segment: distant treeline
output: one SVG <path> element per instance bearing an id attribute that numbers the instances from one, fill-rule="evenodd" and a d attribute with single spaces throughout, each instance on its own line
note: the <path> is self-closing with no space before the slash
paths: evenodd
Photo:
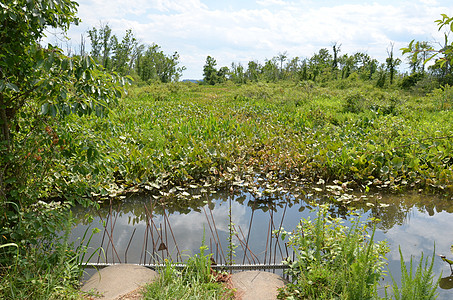
<path id="1" fill-rule="evenodd" d="M 90 52 L 86 53 L 85 46 L 86 42 L 83 36 L 82 37 L 80 49 L 78 55 L 82 55 L 89 54 L 108 71 L 113 71 L 118 73 L 123 76 L 130 75 L 136 79 L 143 81 L 154 81 L 167 82 L 178 81 L 185 67 L 179 67 L 179 55 L 176 51 L 171 55 L 165 54 L 157 44 L 148 45 L 140 44 L 131 29 L 128 29 L 122 39 L 113 34 L 111 28 L 107 25 L 100 25 L 98 28 L 94 27 L 87 32 L 90 44 Z"/>
<path id="2" fill-rule="evenodd" d="M 417 85 L 424 90 L 429 90 L 439 85 L 453 84 L 453 73 L 451 61 L 438 62 L 427 68 L 424 63 L 434 50 L 427 42 L 420 43 L 423 47 L 409 53 L 407 60 L 410 72 L 402 73 L 397 71 L 402 62 L 399 58 L 394 57 L 394 48 L 392 42 L 387 49 L 388 56 L 385 63 L 381 63 L 366 53 L 358 52 L 351 55 L 347 54 L 340 54 L 340 44 L 334 44 L 331 51 L 325 47 L 321 49 L 310 58 L 288 57 L 287 52 L 280 53 L 262 64 L 257 61 L 249 61 L 245 67 L 240 63 L 232 63 L 230 67 L 225 66 L 217 69 L 216 60 L 209 55 L 203 68 L 203 83 L 212 85 L 229 81 L 238 84 L 261 81 L 274 82 L 281 80 L 288 80 L 301 81 L 308 80 L 320 83 L 335 80 L 348 78 L 352 80 L 359 79 L 372 82 L 378 87 L 388 87 L 397 83 L 401 88 L 411 89 Z"/>
<path id="3" fill-rule="evenodd" d="M 453 85 L 453 71 L 451 61 L 439 57 L 433 65 L 426 67 L 425 62 L 434 53 L 442 53 L 442 50 L 437 51 L 427 42 L 410 43 L 410 47 L 415 48 L 410 51 L 405 51 L 408 67 L 405 72 L 401 72 L 397 69 L 402 63 L 401 59 L 395 58 L 393 42 L 386 50 L 387 54 L 386 62 L 380 62 L 364 52 L 357 52 L 351 55 L 341 53 L 341 45 L 337 43 L 333 44 L 330 51 L 326 48 L 322 48 L 310 58 L 289 57 L 287 52 L 281 53 L 262 63 L 255 60 L 249 61 L 246 66 L 233 62 L 230 67 L 224 66 L 217 69 L 217 62 L 212 56 L 208 56 L 203 67 L 203 84 L 213 85 L 229 81 L 236 84 L 261 81 L 270 82 L 276 82 L 282 80 L 324 82 L 344 79 L 370 81 L 378 87 L 396 86 L 406 89 L 416 88 L 425 91 L 447 84 Z M 157 44 L 148 45 L 140 44 L 130 28 L 121 39 L 113 34 L 111 28 L 107 25 L 100 25 L 98 28 L 94 27 L 87 32 L 90 44 L 90 53 L 85 52 L 85 41 L 82 36 L 80 55 L 91 54 L 107 71 L 114 71 L 124 76 L 129 74 L 138 81 L 147 82 L 170 82 L 179 80 L 185 67 L 179 65 L 179 55 L 176 51 L 172 55 L 165 54 Z"/>

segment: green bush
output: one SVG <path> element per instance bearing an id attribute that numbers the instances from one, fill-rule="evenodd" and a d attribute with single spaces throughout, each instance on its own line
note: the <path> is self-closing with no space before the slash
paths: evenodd
<path id="1" fill-rule="evenodd" d="M 6 210 L 0 217 L 0 221 L 7 226 L 2 226 L 1 238 L 9 237 L 17 242 L 0 245 L 0 299 L 77 299 L 81 296 L 77 289 L 83 270 L 80 264 L 85 250 L 85 246 L 74 247 L 73 243 L 68 243 L 68 238 L 72 225 L 72 218 L 66 207 L 61 207 L 57 205 L 51 205 L 38 202 L 38 204 L 30 207 L 30 211 L 14 213 Z M 57 235 L 58 232 L 64 232 L 62 236 Z M 11 221 L 12 227 L 8 227 Z"/>
<path id="2" fill-rule="evenodd" d="M 319 205 L 316 220 L 302 219 L 294 232 L 290 234 L 289 242 L 296 254 L 296 261 L 286 261 L 289 267 L 287 273 L 291 278 L 291 282 L 279 294 L 280 299 L 292 296 L 302 299 L 330 299 L 334 298 L 349 299 L 370 299 L 377 296 L 377 289 L 380 279 L 384 273 L 384 256 L 389 250 L 385 242 L 374 242 L 374 228 L 370 237 L 368 233 L 369 224 L 362 221 L 354 212 L 350 212 L 349 217 L 350 226 L 343 225 L 343 221 L 338 218 L 332 218 L 328 213 L 328 205 Z"/>

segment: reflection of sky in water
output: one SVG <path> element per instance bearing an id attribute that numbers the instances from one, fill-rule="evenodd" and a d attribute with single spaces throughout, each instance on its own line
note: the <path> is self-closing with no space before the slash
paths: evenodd
<path id="1" fill-rule="evenodd" d="M 386 239 L 391 250 L 387 255 L 390 271 L 396 280 L 400 281 L 400 259 L 398 247 L 402 250 L 407 265 L 412 255 L 414 259 L 414 266 L 418 264 L 422 251 L 425 255 L 432 256 L 434 243 L 436 247 L 436 254 L 444 254 L 451 258 L 450 247 L 453 243 L 453 219 L 451 215 L 445 208 L 445 202 L 437 206 L 440 212 L 435 211 L 436 204 L 431 203 L 428 212 L 422 205 L 414 205 L 412 197 L 408 203 L 399 203 L 382 210 L 377 214 L 368 210 L 366 215 L 375 215 L 382 219 L 384 229 L 378 229 L 376 233 L 376 240 L 382 240 Z M 223 263 L 220 258 L 222 251 L 216 248 L 214 240 L 218 232 L 224 256 L 227 256 L 227 244 L 229 217 L 229 201 L 221 200 L 215 200 L 215 206 L 212 210 L 212 214 L 215 221 L 216 233 L 212 223 L 209 207 L 205 206 L 207 215 L 202 208 L 185 214 L 175 213 L 168 215 L 168 220 L 182 255 L 198 253 L 204 233 L 206 245 L 211 248 L 217 261 Z M 250 229 L 249 226 L 252 215 L 252 210 L 248 204 L 251 196 L 247 194 L 242 204 L 231 200 L 231 208 L 232 220 L 237 230 L 242 229 L 241 239 L 245 242 L 250 230 L 249 246 L 262 264 L 265 256 L 268 264 L 272 251 L 272 262 L 281 262 L 280 247 L 284 258 L 287 254 L 284 246 L 281 242 L 279 247 L 275 247 L 275 239 L 265 254 L 270 221 L 271 210 L 265 211 L 258 209 L 253 212 L 253 221 Z M 125 262 L 125 252 L 130 241 L 127 257 L 127 263 L 139 263 L 144 261 L 144 248 L 147 248 L 146 261 L 149 264 L 152 251 L 152 241 L 150 233 L 148 237 L 148 246 L 145 242 L 146 221 L 138 219 L 134 214 L 137 210 L 127 209 L 117 217 L 113 233 L 113 241 L 121 262 Z M 275 229 L 281 225 L 289 232 L 295 228 L 301 218 L 305 218 L 310 214 L 304 201 L 295 201 L 284 210 L 286 204 L 281 203 L 280 208 L 272 213 Z M 175 260 L 177 251 L 171 233 L 163 215 L 156 215 L 152 218 L 159 231 L 153 230 L 156 250 L 159 246 L 157 232 L 163 231 L 163 238 L 171 255 Z M 435 256 L 434 271 L 436 278 L 442 273 L 444 278 L 450 274 L 450 267 L 437 256 Z M 104 236 L 103 248 L 107 251 L 107 262 L 119 262 L 110 245 L 107 247 L 108 236 Z M 236 245 L 236 255 L 234 259 L 236 263 L 249 262 L 244 256 L 244 252 L 237 239 L 233 239 Z M 90 246 L 97 249 L 101 243 L 103 231 L 95 235 Z M 80 225 L 72 231 L 74 237 L 82 236 L 87 226 Z M 441 299 L 449 299 L 452 291 L 439 289 Z M 142 202 L 134 202 L 127 205 L 144 207 Z M 160 251 L 155 255 L 162 258 L 167 256 L 165 252 Z M 392 284 L 389 276 L 384 280 L 384 284 Z M 99 224 L 99 217 L 95 217 L 93 224 Z M 98 260 L 96 255 L 90 260 L 94 263 Z M 136 230 L 132 240 L 131 236 L 134 229 Z M 277 256 L 273 257 L 276 250 Z M 210 228 L 207 218 L 211 224 Z M 110 230 L 110 221 L 108 226 Z"/>
<path id="2" fill-rule="evenodd" d="M 379 230 L 376 235 L 379 240 L 387 239 L 390 249 L 390 253 L 386 254 L 389 261 L 389 270 L 398 282 L 400 279 L 400 261 L 399 246 L 403 254 L 404 260 L 409 269 L 411 255 L 413 258 L 413 264 L 416 268 L 420 260 L 422 251 L 425 259 L 427 255 L 431 259 L 435 243 L 436 253 L 433 270 L 436 280 L 442 272 L 442 277 L 446 277 L 450 275 L 450 269 L 447 263 L 444 262 L 436 255 L 443 254 L 451 258 L 450 246 L 453 245 L 453 219 L 451 214 L 446 212 L 437 213 L 431 216 L 417 208 L 412 208 L 409 213 L 405 222 L 401 225 L 395 225 L 384 233 Z M 451 299 L 451 290 L 438 289 L 440 296 L 438 299 Z M 391 277 L 386 277 L 385 283 L 391 284 Z"/>
<path id="3" fill-rule="evenodd" d="M 200 212 L 192 211 L 186 214 L 174 213 L 168 216 L 167 226 L 163 215 L 154 215 L 153 220 L 158 230 L 153 229 L 156 250 L 162 240 L 158 238 L 157 232 L 163 231 L 162 237 L 172 257 L 176 259 L 177 249 L 173 240 L 177 241 L 177 245 L 182 254 L 197 254 L 202 243 L 203 234 L 205 238 L 205 243 L 212 251 L 220 262 L 224 262 L 220 257 L 222 251 L 216 247 L 215 242 L 218 234 L 223 251 L 223 255 L 227 256 L 227 242 L 229 231 L 229 201 L 217 200 L 212 211 L 205 205 L 206 214 L 202 208 Z M 231 209 L 232 221 L 239 236 L 244 243 L 249 235 L 249 247 L 262 264 L 265 257 L 268 263 L 272 253 L 272 262 L 280 263 L 282 256 L 286 256 L 286 251 L 282 242 L 276 249 L 275 238 L 265 254 L 266 244 L 270 245 L 270 241 L 266 241 L 270 226 L 275 229 L 281 226 L 287 230 L 295 228 L 300 219 L 309 215 L 308 211 L 300 212 L 301 204 L 296 204 L 291 208 L 284 209 L 285 204 L 281 204 L 283 208 L 276 211 L 265 211 L 258 209 L 253 212 L 247 204 L 248 198 L 242 204 L 231 200 Z M 112 238 L 114 242 L 116 254 L 108 243 L 108 235 L 104 236 L 103 248 L 107 253 L 107 262 L 118 262 L 117 252 L 121 262 L 125 262 L 125 253 L 127 248 L 127 263 L 143 263 L 144 255 L 144 247 L 148 250 L 146 263 L 149 263 L 149 257 L 152 252 L 150 231 L 148 229 L 148 244 L 145 243 L 146 221 L 131 222 L 135 217 L 132 212 L 122 213 L 115 220 L 116 212 L 114 212 L 114 228 Z M 242 263 L 244 259 L 244 250 L 236 237 L 232 240 L 236 246 L 235 252 L 236 256 L 235 263 Z M 103 230 L 94 236 L 90 244 L 93 249 L 98 247 L 102 242 Z M 72 232 L 74 238 L 82 236 L 88 225 L 78 225 Z M 100 222 L 100 217 L 94 217 L 93 227 Z M 111 224 L 108 220 L 107 229 L 110 234 Z M 97 262 L 98 256 L 91 258 L 91 262 Z M 166 256 L 166 253 L 158 252 L 159 257 Z M 271 213 L 274 225 L 270 225 Z M 135 232 L 131 241 L 132 233 L 135 227 Z M 170 226 L 174 234 L 174 240 L 171 232 Z M 101 258 L 99 262 L 103 262 L 106 260 Z M 214 217 L 215 227 L 212 221 Z M 275 250 L 278 250 L 275 258 Z M 104 222 L 108 219 L 103 217 Z M 251 229 L 249 226 L 252 219 Z M 246 258 L 245 263 L 249 262 Z"/>

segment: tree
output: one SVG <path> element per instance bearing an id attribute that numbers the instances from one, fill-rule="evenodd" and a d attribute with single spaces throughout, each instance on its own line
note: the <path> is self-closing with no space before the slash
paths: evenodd
<path id="1" fill-rule="evenodd" d="M 246 73 L 246 78 L 251 81 L 256 82 L 257 82 L 260 74 L 261 67 L 259 63 L 255 61 L 249 61 L 248 63 L 248 67 Z"/>
<path id="2" fill-rule="evenodd" d="M 113 46 L 112 69 L 115 71 L 123 75 L 129 75 L 136 58 L 137 53 L 136 49 L 139 45 L 137 40 L 134 35 L 131 29 L 127 29 L 125 34 L 120 43 L 114 35 L 113 37 Z"/>
<path id="3" fill-rule="evenodd" d="M 226 81 L 227 81 L 227 76 L 230 72 L 231 73 L 227 66 L 222 66 L 217 72 L 217 81 L 218 83 L 222 83 Z"/>
<path id="4" fill-rule="evenodd" d="M 318 54 L 314 54 L 309 60 L 308 65 L 309 63 L 309 67 L 312 77 L 311 79 L 315 82 L 319 75 L 326 75 L 327 78 L 330 73 L 332 61 L 332 56 L 331 56 L 326 48 L 323 48 L 319 50 Z"/>
<path id="5" fill-rule="evenodd" d="M 242 84 L 246 82 L 246 75 L 244 69 L 244 67 L 239 63 L 237 64 L 233 62 L 231 66 L 230 74 L 230 78 L 233 82 L 238 84 Z"/>
<path id="6" fill-rule="evenodd" d="M 52 46 L 42 47 L 38 42 L 45 36 L 44 32 L 47 27 L 59 28 L 65 32 L 72 23 L 78 23 L 79 19 L 75 16 L 77 3 L 70 0 L 51 0 L 39 1 L 17 0 L 0 3 L 0 71 L 0 200 L 0 204 L 7 202 L 17 202 L 21 207 L 24 201 L 33 201 L 34 197 L 21 195 L 21 188 L 32 174 L 28 174 L 27 159 L 19 155 L 20 147 L 48 117 L 73 113 L 89 113 L 107 106 L 121 95 L 124 80 L 116 75 L 107 74 L 101 71 L 93 59 L 87 56 L 71 57 L 64 55 L 62 50 Z"/>
<path id="7" fill-rule="evenodd" d="M 90 39 L 91 43 L 91 56 L 97 60 L 101 64 L 102 64 L 105 69 L 110 70 L 111 68 L 110 64 L 110 60 L 111 52 L 116 45 L 116 37 L 112 36 L 112 31 L 108 24 L 105 25 L 101 24 L 99 29 L 94 27 L 90 30 L 88 30 L 88 35 Z"/>
<path id="8" fill-rule="evenodd" d="M 283 62 L 286 61 L 287 57 L 288 57 L 288 53 L 286 51 L 283 53 L 279 53 L 277 57 L 277 59 L 280 63 L 280 73 L 279 78 L 282 79 L 283 77 Z"/>
<path id="9" fill-rule="evenodd" d="M 294 57 L 288 62 L 285 68 L 286 74 L 287 74 L 287 78 L 291 78 L 294 80 L 300 80 L 301 78 L 301 62 L 299 57 Z"/>
<path id="10" fill-rule="evenodd" d="M 440 83 L 449 83 L 453 82 L 453 66 L 453 42 L 449 41 L 448 37 L 451 32 L 453 32 L 453 18 L 445 14 L 441 14 L 442 18 L 435 21 L 437 23 L 439 31 L 445 28 L 444 37 L 444 44 L 442 48 L 436 49 L 425 42 L 421 42 L 412 40 L 407 47 L 401 49 L 403 54 L 409 54 L 411 61 L 417 61 L 421 58 L 417 55 L 422 54 L 423 64 L 424 65 L 432 59 L 437 58 L 434 65 L 430 67 L 433 71 L 434 75 L 438 77 Z M 424 68 L 423 66 L 422 72 L 424 72 Z"/>
<path id="11" fill-rule="evenodd" d="M 178 67 L 179 61 L 179 55 L 176 51 L 173 55 L 167 55 L 161 50 L 160 46 L 153 44 L 144 51 L 141 49 L 146 47 L 142 45 L 136 48 L 137 54 L 135 69 L 141 80 L 146 81 L 151 80 L 165 82 L 177 81 L 186 67 Z"/>
<path id="12" fill-rule="evenodd" d="M 203 79 L 205 83 L 211 85 L 215 85 L 217 82 L 217 69 L 215 68 L 217 64 L 216 60 L 210 56 L 207 56 L 205 66 L 204 64 L 203 70 L 203 74 L 204 78 Z"/>
<path id="13" fill-rule="evenodd" d="M 262 69 L 262 74 L 264 78 L 267 82 L 274 82 L 278 80 L 279 76 L 279 68 L 277 64 L 278 59 L 279 58 L 275 57 L 270 60 L 266 60 L 266 61 Z"/>
<path id="14" fill-rule="evenodd" d="M 333 52 L 332 69 L 336 77 L 337 77 L 338 63 L 338 56 L 340 51 L 341 45 L 336 42 L 335 42 L 332 47 Z M 349 77 L 349 74 L 348 75 Z"/>
<path id="15" fill-rule="evenodd" d="M 394 84 L 393 83 L 394 77 L 397 71 L 396 68 L 401 62 L 401 61 L 399 58 L 395 59 L 393 53 L 393 51 L 394 43 L 391 43 L 389 48 L 387 49 L 388 57 L 386 60 L 386 64 L 389 75 L 390 85 Z"/>

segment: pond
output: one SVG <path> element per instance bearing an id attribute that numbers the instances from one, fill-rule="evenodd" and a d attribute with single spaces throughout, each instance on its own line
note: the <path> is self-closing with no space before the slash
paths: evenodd
<path id="1" fill-rule="evenodd" d="M 82 237 L 87 229 L 89 235 L 94 227 L 102 229 L 91 240 L 89 254 L 102 247 L 101 255 L 96 254 L 90 259 L 90 263 L 134 263 L 149 264 L 160 263 L 164 258 L 182 262 L 186 256 L 198 253 L 203 241 L 213 254 L 213 258 L 218 265 L 229 263 L 251 265 L 256 264 L 279 265 L 282 259 L 293 255 L 291 249 L 271 232 L 281 227 L 288 231 L 294 230 L 301 218 L 314 217 L 315 213 L 311 211 L 313 201 L 318 203 L 333 202 L 331 212 L 334 216 L 345 217 L 348 206 L 354 205 L 365 219 L 369 217 L 379 218 L 375 238 L 379 240 L 387 240 L 391 251 L 387 254 L 388 268 L 396 280 L 400 280 L 400 247 L 407 264 L 413 256 L 414 263 L 418 264 L 422 252 L 427 256 L 432 256 L 435 244 L 436 254 L 434 268 L 436 278 L 442 273 L 439 291 L 440 295 L 439 299 L 451 299 L 453 283 L 449 265 L 441 260 L 438 254 L 443 254 L 451 258 L 450 247 L 453 243 L 453 202 L 451 198 L 422 194 L 413 192 L 398 195 L 375 193 L 365 195 L 341 191 L 339 187 L 322 185 L 314 187 L 275 188 L 266 193 L 261 190 L 258 194 L 238 189 L 231 191 L 224 190 L 207 193 L 200 197 L 199 189 L 192 191 L 182 191 L 185 195 L 190 197 L 161 205 L 161 199 L 154 195 L 132 195 L 110 205 L 103 205 L 97 210 L 74 207 L 73 212 L 78 222 L 72 233 L 72 238 Z M 388 275 L 381 285 L 391 284 L 391 279 Z"/>

